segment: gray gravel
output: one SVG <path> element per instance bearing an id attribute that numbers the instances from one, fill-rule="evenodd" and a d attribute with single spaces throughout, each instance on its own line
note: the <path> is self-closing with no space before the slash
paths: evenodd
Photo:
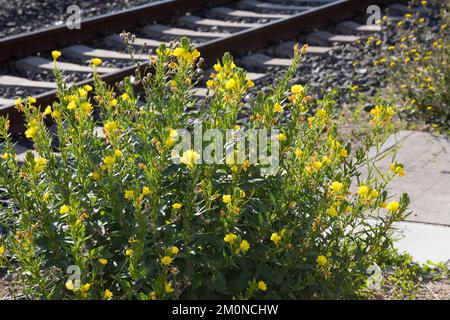
<path id="1" fill-rule="evenodd" d="M 82 18 L 90 17 L 113 12 L 153 2 L 157 2 L 157 0 L 109 0 L 111 1 L 97 0 L 80 1 L 70 0 L 0 0 L 0 38 L 17 35 L 23 33 L 37 30 L 46 27 L 64 24 L 71 14 L 67 12 L 67 8 L 72 5 L 78 5 L 82 11 Z"/>

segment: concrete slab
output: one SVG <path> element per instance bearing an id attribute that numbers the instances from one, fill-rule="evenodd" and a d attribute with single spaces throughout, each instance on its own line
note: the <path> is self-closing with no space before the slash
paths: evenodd
<path id="1" fill-rule="evenodd" d="M 386 155 L 383 159 L 378 160 L 376 164 L 380 172 L 384 173 L 388 172 L 393 159 L 394 153 L 390 154 L 386 154 L 394 145 L 398 145 L 395 157 L 395 161 L 404 164 L 405 177 L 397 177 L 388 186 L 388 191 L 390 195 L 399 195 L 405 192 L 409 194 L 411 201 L 409 208 L 413 213 L 405 219 L 409 221 L 432 224 L 450 226 L 450 140 L 440 136 L 436 137 L 429 133 L 416 131 L 402 131 L 398 134 L 399 138 L 390 137 L 383 147 L 380 153 Z M 370 157 L 374 158 L 373 151 Z"/>
<path id="2" fill-rule="evenodd" d="M 429 260 L 435 263 L 441 262 L 446 263 L 450 261 L 450 227 L 433 225 L 420 223 L 406 222 L 399 222 L 394 225 L 398 229 L 394 234 L 398 239 L 395 243 L 395 247 L 401 252 L 407 252 L 413 257 L 416 262 L 421 263 L 425 263 Z"/>

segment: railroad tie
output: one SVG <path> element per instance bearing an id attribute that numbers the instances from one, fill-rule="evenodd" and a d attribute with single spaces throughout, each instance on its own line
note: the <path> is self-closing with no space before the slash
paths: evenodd
<path id="1" fill-rule="evenodd" d="M 220 6 L 221 7 L 216 7 L 209 10 L 210 14 L 216 17 L 227 18 L 234 18 L 257 19 L 269 19 L 273 20 L 286 18 L 290 15 L 284 14 L 260 13 L 256 12 L 241 10 L 236 10 L 231 8 Z"/>
<path id="2" fill-rule="evenodd" d="M 5 107 L 7 107 L 15 104 L 15 100 L 11 99 L 5 98 L 0 97 L 0 110 Z"/>
<path id="3" fill-rule="evenodd" d="M 263 68 L 275 66 L 282 67 L 286 67 L 290 66 L 292 61 L 291 59 L 279 58 L 270 57 L 270 56 L 260 53 L 256 53 L 242 58 L 242 63 L 249 67 L 252 67 Z"/>
<path id="4" fill-rule="evenodd" d="M 122 53 L 115 51 L 110 50 L 98 49 L 90 47 L 83 45 L 75 45 L 67 47 L 62 49 L 63 54 L 73 58 L 89 59 L 97 57 L 97 58 L 115 60 L 131 60 L 131 57 L 129 53 Z M 134 58 L 138 60 L 148 60 L 150 56 L 143 54 L 134 54 Z"/>
<path id="5" fill-rule="evenodd" d="M 355 41 L 360 39 L 360 37 L 352 35 L 335 35 L 329 32 L 323 31 L 318 31 L 320 32 L 316 32 L 310 33 L 307 37 L 307 43 L 309 44 L 321 46 L 329 46 L 333 44 L 334 43 L 354 43 Z"/>
<path id="6" fill-rule="evenodd" d="M 294 54 L 293 48 L 296 42 L 290 41 L 281 44 L 274 48 L 273 52 L 275 56 L 293 58 Z M 333 47 L 317 46 L 308 46 L 307 55 L 308 56 L 317 56 L 324 55 L 332 51 Z"/>
<path id="7" fill-rule="evenodd" d="M 178 19 L 178 21 L 181 25 L 193 28 L 202 27 L 219 27 L 237 29 L 247 29 L 259 26 L 262 24 L 256 23 L 248 23 L 234 22 L 222 20 L 201 18 L 193 15 L 188 16 L 184 16 Z"/>
<path id="8" fill-rule="evenodd" d="M 283 11 L 306 11 L 314 8 L 311 6 L 301 6 L 287 5 L 271 3 L 262 2 L 254 0 L 243 0 L 237 3 L 237 7 L 241 9 L 260 10 Z"/>
<path id="9" fill-rule="evenodd" d="M 388 11 L 390 15 L 398 15 L 402 16 L 408 13 L 422 12 L 426 12 L 427 11 L 423 8 L 410 8 L 407 6 L 402 4 L 396 3 L 398 4 L 393 4 L 388 6 Z"/>
<path id="10" fill-rule="evenodd" d="M 353 21 L 343 21 L 345 22 L 338 23 L 336 27 L 336 30 L 341 33 L 347 35 L 353 35 L 357 33 L 369 33 L 379 32 L 383 31 L 381 25 L 377 24 L 373 25 L 363 25 Z"/>
<path id="11" fill-rule="evenodd" d="M 218 38 L 228 36 L 231 34 L 229 33 L 223 32 L 205 32 L 173 27 L 171 27 L 159 24 L 154 24 L 156 25 L 147 26 L 141 29 L 143 33 L 149 36 L 159 36 L 159 37 L 163 36 L 180 37 L 185 36 L 191 38 Z"/>
<path id="12" fill-rule="evenodd" d="M 5 75 L 1 75 L 0 78 L 0 86 L 9 87 L 21 87 L 30 88 L 41 89 L 39 88 L 46 89 L 54 89 L 56 88 L 56 84 L 52 82 L 30 80 L 25 78 L 13 76 Z"/>
<path id="13" fill-rule="evenodd" d="M 150 49 L 154 49 L 158 48 L 162 44 L 166 44 L 164 45 L 169 46 L 169 42 L 160 41 L 152 39 L 136 37 L 133 43 L 128 43 L 133 46 L 142 47 L 146 47 Z M 117 34 L 113 34 L 111 35 L 106 37 L 104 41 L 109 45 L 118 46 L 122 48 L 127 47 L 124 43 L 122 38 Z"/>
<path id="14" fill-rule="evenodd" d="M 44 69 L 45 70 L 53 70 L 54 66 L 52 61 L 39 57 L 28 57 L 23 59 L 18 60 L 16 63 L 18 69 L 24 72 L 28 70 L 37 71 Z M 84 73 L 91 73 L 93 69 L 89 66 L 84 66 L 77 64 L 65 62 L 57 62 L 58 68 L 63 71 L 75 72 Z M 119 68 L 105 67 L 97 67 L 97 71 L 102 74 L 116 72 L 120 70 Z"/>

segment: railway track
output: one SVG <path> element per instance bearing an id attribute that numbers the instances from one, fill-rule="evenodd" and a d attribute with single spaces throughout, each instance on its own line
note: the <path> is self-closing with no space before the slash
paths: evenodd
<path id="1" fill-rule="evenodd" d="M 236 1 L 224 0 L 168 0 L 82 21 L 81 30 L 70 30 L 64 26 L 51 28 L 0 40 L 0 115 L 7 115 L 11 121 L 11 132 L 16 134 L 23 132 L 23 122 L 21 114 L 14 107 L 15 98 L 33 95 L 37 100 L 36 104 L 44 107 L 52 102 L 56 95 L 55 84 L 52 80 L 51 50 L 59 49 L 64 53 L 58 63 L 60 69 L 65 71 L 70 82 L 81 84 L 90 83 L 91 70 L 87 62 L 97 56 L 106 62 L 98 70 L 106 82 L 113 84 L 135 73 L 136 66 L 131 60 L 118 33 L 123 30 L 132 31 L 136 36 L 132 45 L 142 52 L 135 57 L 142 62 L 141 68 L 147 65 L 148 56 L 143 49 L 153 49 L 164 43 L 187 36 L 194 42 L 205 60 L 205 68 L 210 67 L 226 50 L 239 57 L 242 65 L 256 71 L 249 74 L 254 82 L 266 79 L 271 67 L 285 67 L 289 65 L 293 42 L 298 41 L 310 44 L 310 55 L 326 55 L 332 52 L 334 45 L 341 43 L 353 43 L 364 34 L 381 31 L 380 25 L 367 26 L 363 20 L 367 7 L 374 4 L 384 7 L 390 5 L 390 13 L 402 15 L 409 8 L 389 0 L 374 1 L 358 0 L 291 0 L 287 1 L 267 0 L 240 0 Z M 206 89 L 199 87 L 195 93 L 199 96 L 206 95 Z M 262 53 L 257 51 L 269 47 Z"/>

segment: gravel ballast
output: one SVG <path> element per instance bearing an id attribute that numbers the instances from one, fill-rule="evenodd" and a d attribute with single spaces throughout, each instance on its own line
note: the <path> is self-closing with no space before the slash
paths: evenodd
<path id="1" fill-rule="evenodd" d="M 155 0 L 115 0 L 111 1 L 95 0 L 82 1 L 66 0 L 60 0 L 56 1 L 50 0 L 0 0 L 0 38 L 17 35 L 22 33 L 34 31 L 47 27 L 54 26 L 63 25 L 72 14 L 67 12 L 68 6 L 76 5 L 80 7 L 82 15 L 82 19 L 127 9 L 135 6 L 142 5 L 159 1 Z"/>

